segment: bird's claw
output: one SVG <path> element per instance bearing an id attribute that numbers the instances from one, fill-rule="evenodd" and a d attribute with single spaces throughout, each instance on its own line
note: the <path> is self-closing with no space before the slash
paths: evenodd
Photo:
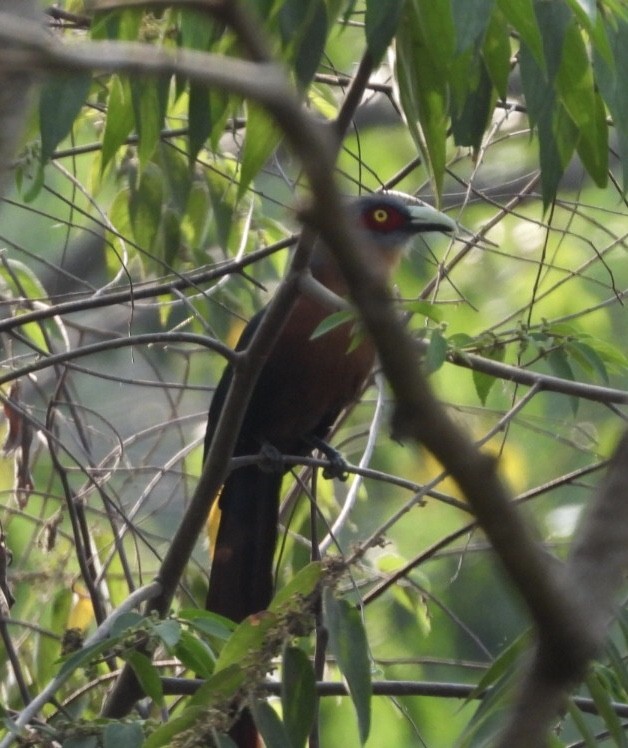
<path id="1" fill-rule="evenodd" d="M 335 450 L 333 450 L 325 455 L 329 464 L 324 467 L 322 474 L 325 479 L 337 479 L 343 482 L 347 481 L 349 474 L 347 463 L 340 453 Z"/>
<path id="2" fill-rule="evenodd" d="M 309 436 L 307 442 L 310 446 L 316 448 L 327 458 L 329 464 L 324 467 L 322 474 L 325 479 L 337 479 L 345 483 L 349 476 L 348 464 L 340 453 L 323 440 L 315 436 Z"/>
<path id="3" fill-rule="evenodd" d="M 264 442 L 261 446 L 259 455 L 260 457 L 259 467 L 263 472 L 272 473 L 283 473 L 285 469 L 283 455 L 275 446 L 268 442 Z"/>

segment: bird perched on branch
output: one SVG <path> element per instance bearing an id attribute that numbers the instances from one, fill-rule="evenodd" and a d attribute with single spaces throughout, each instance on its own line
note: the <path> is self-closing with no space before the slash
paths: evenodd
<path id="1" fill-rule="evenodd" d="M 350 320 L 319 336 L 311 336 L 332 311 L 319 296 L 304 293 L 297 298 L 273 347 L 260 372 L 244 417 L 234 451 L 234 456 L 257 455 L 267 444 L 282 454 L 306 456 L 322 443 L 341 412 L 354 401 L 372 369 L 376 352 L 368 337 L 353 346 L 354 323 Z M 273 594 L 272 568 L 277 536 L 278 509 L 283 472 L 279 462 L 274 471 L 256 464 L 235 469 L 228 476 L 217 501 L 220 508 L 218 530 L 214 546 L 206 608 L 238 622 L 267 607 Z M 431 208 L 404 200 L 398 195 L 377 194 L 358 198 L 349 203 L 348 210 L 377 256 L 374 268 L 389 280 L 409 240 L 418 233 L 433 231 L 447 232 L 455 230 L 455 223 L 447 216 Z M 345 297 L 349 293 L 346 283 L 330 250 L 320 240 L 312 251 L 311 272 L 317 281 L 338 296 Z M 210 406 L 205 442 L 205 456 L 209 450 L 232 377 L 231 367 L 227 367 L 219 383 Z M 245 350 L 265 313 L 263 308 L 247 324 L 237 344 L 237 350 Z M 250 745 L 242 740 L 237 745 Z"/>

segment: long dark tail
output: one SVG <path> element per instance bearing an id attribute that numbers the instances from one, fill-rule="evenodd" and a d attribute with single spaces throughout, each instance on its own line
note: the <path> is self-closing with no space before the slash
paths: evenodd
<path id="1" fill-rule="evenodd" d="M 221 513 L 215 545 L 212 551 L 212 563 L 206 605 L 207 609 L 239 622 L 249 615 L 267 608 L 273 593 L 273 564 L 277 535 L 278 512 L 282 475 L 278 473 L 269 473 L 252 466 L 235 470 L 226 481 L 219 500 Z M 250 713 L 244 710 L 231 730 L 229 735 L 239 748 L 256 748 L 261 744 Z"/>

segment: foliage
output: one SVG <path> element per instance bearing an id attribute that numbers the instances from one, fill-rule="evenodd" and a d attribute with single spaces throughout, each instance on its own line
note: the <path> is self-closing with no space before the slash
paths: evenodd
<path id="1" fill-rule="evenodd" d="M 68 678 L 31 728 L 34 740 L 65 739 L 64 745 L 182 745 L 196 733 L 225 747 L 232 698 L 243 694 L 268 745 L 303 746 L 317 715 L 321 745 L 481 745 L 500 727 L 529 643 L 529 619 L 495 564 L 461 494 L 433 458 L 386 439 L 387 387 L 372 386 L 333 437 L 354 468 L 349 488 L 312 478 L 311 464 L 285 483 L 285 537 L 278 554 L 279 591 L 270 610 L 236 627 L 201 609 L 208 561 L 205 548 L 197 548 L 166 620 L 129 613 L 98 646 L 81 648 L 83 633 L 92 631 L 158 568 L 199 477 L 206 406 L 225 362 L 218 340 L 233 346 L 244 321 L 267 300 L 286 270 L 297 210 L 310 195 L 301 165 L 263 101 L 182 73 L 143 75 L 140 52 L 133 68 L 72 69 L 71 51 L 89 42 L 139 43 L 175 64 L 186 53 L 206 54 L 207 69 L 266 54 L 285 68 L 296 94 L 317 118 L 336 124 L 350 105 L 352 86 L 365 86 L 338 156 L 337 177 L 346 193 L 392 188 L 435 202 L 457 218 L 461 231 L 451 240 L 429 236 L 403 262 L 396 279 L 399 308 L 420 345 L 433 388 L 461 423 L 493 455 L 550 553 L 565 557 L 579 515 L 624 423 L 628 365 L 625 348 L 626 190 L 628 183 L 628 9 L 620 0 L 255 0 L 235 9 L 242 26 L 221 4 L 65 1 L 47 10 L 50 33 L 70 52 L 66 70 L 45 76 L 15 169 L 15 187 L 4 205 L 0 261 L 6 437 L 0 472 L 4 539 L 14 558 L 8 576 L 16 600 L 3 629 L 1 694 L 7 735 L 14 716 L 59 673 Z M 622 608 L 606 651 L 557 723 L 552 745 L 601 744 L 605 730 L 622 746 L 627 705 L 626 622 Z M 151 702 L 140 718 L 108 721 L 98 715 L 112 669 L 128 661 Z M 308 597 L 324 586 L 323 616 L 330 638 L 325 678 L 348 698 L 318 700 L 311 657 L 320 645 Z M 346 561 L 348 572 L 309 561 L 310 506 L 299 487 L 312 480 L 322 517 L 314 535 Z M 78 637 L 78 651 L 57 658 L 70 630 Z M 316 332 L 323 335 L 354 312 L 341 311 Z M 275 668 L 282 682 L 279 690 L 266 683 L 266 671 Z M 204 679 L 192 696 L 184 680 Z"/>

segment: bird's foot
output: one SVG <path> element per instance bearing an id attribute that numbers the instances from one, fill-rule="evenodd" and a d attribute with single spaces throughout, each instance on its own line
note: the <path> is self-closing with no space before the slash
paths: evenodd
<path id="1" fill-rule="evenodd" d="M 349 476 L 348 464 L 340 453 L 323 440 L 317 437 L 312 436 L 307 439 L 308 444 L 317 449 L 327 458 L 328 464 L 323 469 L 323 476 L 326 480 L 335 478 L 343 482 L 347 480 Z"/>
<path id="2" fill-rule="evenodd" d="M 284 473 L 285 469 L 283 454 L 275 446 L 268 442 L 264 442 L 261 446 L 259 454 L 260 459 L 259 463 L 259 467 L 263 472 L 272 473 Z"/>

